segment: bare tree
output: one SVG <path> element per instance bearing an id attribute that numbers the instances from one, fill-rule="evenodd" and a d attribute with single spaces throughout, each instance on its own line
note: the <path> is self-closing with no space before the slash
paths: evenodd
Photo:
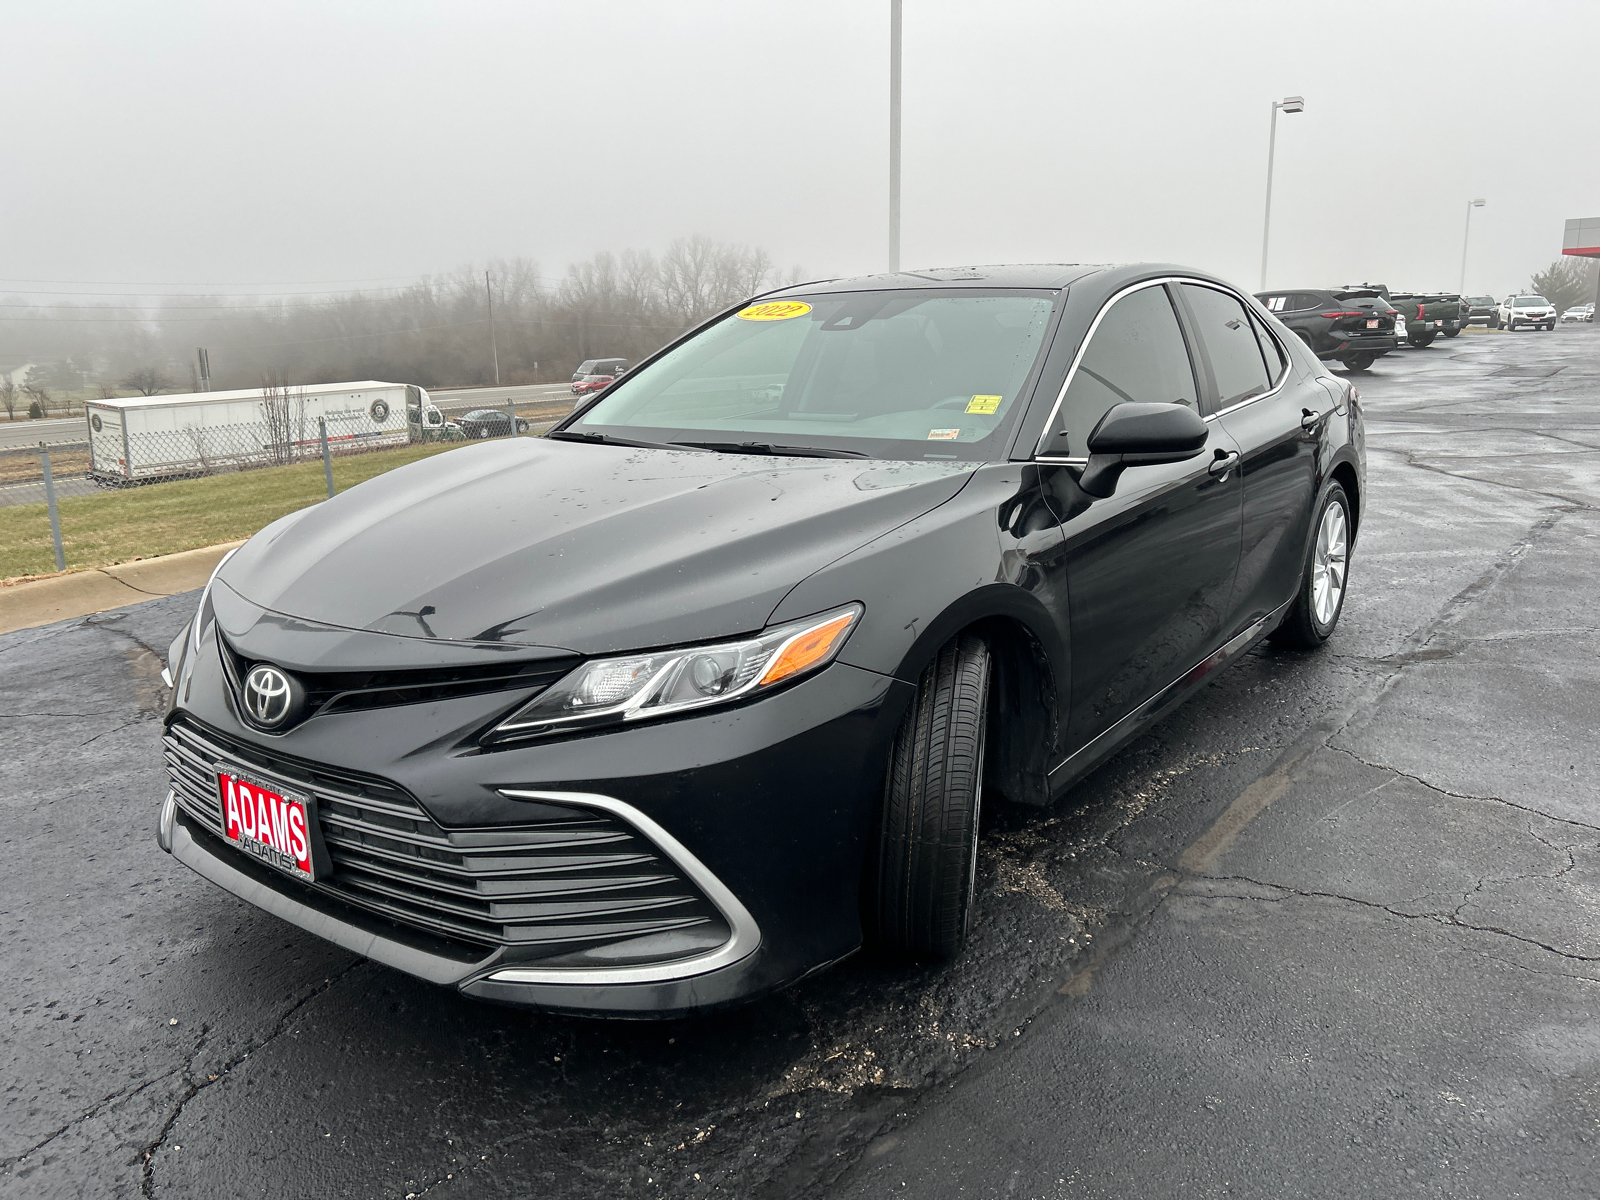
<path id="1" fill-rule="evenodd" d="M 144 366 L 134 370 L 122 381 L 124 386 L 136 391 L 146 397 L 158 394 L 173 385 L 162 370 L 153 366 Z"/>
<path id="2" fill-rule="evenodd" d="M 116 390 L 109 385 L 103 383 L 98 385 L 99 394 L 101 399 L 116 399 Z"/>
<path id="3" fill-rule="evenodd" d="M 17 389 L 9 374 L 0 374 L 0 407 L 4 407 L 8 420 L 15 420 L 17 401 Z"/>
<path id="4" fill-rule="evenodd" d="M 22 390 L 30 401 L 30 412 L 35 405 L 39 410 L 39 415 L 43 417 L 49 416 L 52 398 L 50 391 L 44 384 L 35 382 L 30 372 L 29 381 L 24 383 Z"/>
<path id="5" fill-rule="evenodd" d="M 261 408 L 266 429 L 266 452 L 273 463 L 285 464 L 296 461 L 299 456 L 299 450 L 306 437 L 305 401 L 303 388 L 292 388 L 285 383 L 280 375 L 270 374 L 263 379 Z"/>

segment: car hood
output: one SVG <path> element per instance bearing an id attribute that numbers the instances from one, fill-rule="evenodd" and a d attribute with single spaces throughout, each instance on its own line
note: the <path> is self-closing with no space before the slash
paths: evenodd
<path id="1" fill-rule="evenodd" d="M 266 527 L 236 552 L 220 576 L 241 596 L 265 609 L 326 626 L 448 641 L 549 646 L 591 654 L 726 637 L 760 629 L 788 590 L 820 567 L 956 496 L 976 468 L 970 464 L 783 458 L 639 449 L 520 438 L 445 453 L 391 472 Z"/>

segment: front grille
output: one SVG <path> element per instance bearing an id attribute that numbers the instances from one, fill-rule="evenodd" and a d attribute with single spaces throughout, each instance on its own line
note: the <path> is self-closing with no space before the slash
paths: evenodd
<path id="1" fill-rule="evenodd" d="M 284 877 L 285 885 L 308 887 L 429 933 L 485 948 L 516 947 L 520 958 L 545 958 L 651 935 L 691 931 L 695 947 L 724 940 L 731 934 L 717 909 L 651 843 L 620 819 L 595 810 L 551 804 L 537 804 L 539 820 L 514 827 L 447 829 L 438 825 L 406 791 L 375 777 L 333 769 L 272 753 L 177 720 L 165 732 L 165 756 L 172 787 L 183 810 L 220 838 L 224 832 L 214 764 L 220 760 L 249 767 L 314 796 L 322 839 L 333 867 L 331 876 L 309 884 Z"/>
<path id="2" fill-rule="evenodd" d="M 571 670 L 581 659 L 575 655 L 552 659 L 500 662 L 467 666 L 360 672 L 294 672 L 306 692 L 305 720 L 318 715 L 456 698 L 499 691 L 531 689 L 530 700 Z M 223 668 L 237 703 L 241 695 L 243 679 L 255 661 L 239 653 L 219 632 L 217 636 Z"/>

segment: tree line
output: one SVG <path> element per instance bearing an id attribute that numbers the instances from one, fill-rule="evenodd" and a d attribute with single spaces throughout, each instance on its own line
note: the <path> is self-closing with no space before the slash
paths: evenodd
<path id="1" fill-rule="evenodd" d="M 799 267 L 780 274 L 764 250 L 697 237 L 680 238 L 659 254 L 646 250 L 599 253 L 550 281 L 530 259 L 503 260 L 426 278 L 402 287 L 320 296 L 170 296 L 148 309 L 134 310 L 109 304 L 71 304 L 34 312 L 26 303 L 9 303 L 0 349 L 0 410 L 41 403 L 47 414 L 64 396 L 198 390 L 197 347 L 207 348 L 213 390 L 256 387 L 268 378 L 306 384 L 371 378 L 439 387 L 493 384 L 497 357 L 501 383 L 564 381 L 585 358 L 621 357 L 636 361 L 707 317 L 745 297 L 801 278 Z M 26 379 L 12 385 L 8 372 L 26 363 L 34 364 Z"/>

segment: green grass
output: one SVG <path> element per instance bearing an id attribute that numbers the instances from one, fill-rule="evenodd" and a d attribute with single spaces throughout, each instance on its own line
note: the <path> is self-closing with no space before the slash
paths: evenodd
<path id="1" fill-rule="evenodd" d="M 307 463 L 121 489 L 59 499 L 58 509 L 68 570 L 81 570 L 243 539 L 281 516 L 327 498 L 323 464 L 318 460 Z M 56 570 L 45 503 L 0 507 L 0 579 L 51 573 Z M 389 470 L 455 448 L 460 444 L 431 444 L 334 459 L 332 472 L 339 492 Z"/>

